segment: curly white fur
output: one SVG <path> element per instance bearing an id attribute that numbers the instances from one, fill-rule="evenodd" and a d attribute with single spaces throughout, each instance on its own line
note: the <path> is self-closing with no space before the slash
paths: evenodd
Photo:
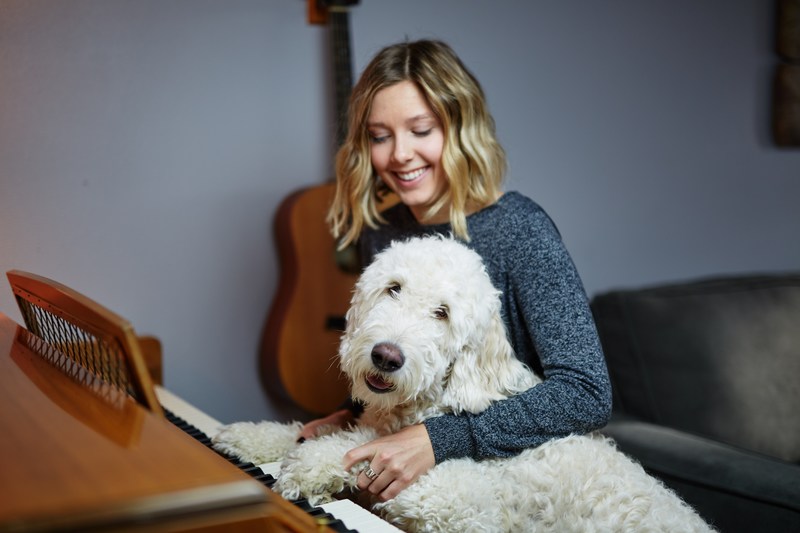
<path id="1" fill-rule="evenodd" d="M 357 426 L 343 430 L 329 428 L 327 435 L 296 445 L 299 424 L 241 422 L 227 426 L 214 438 L 216 448 L 254 462 L 283 461 L 275 489 L 287 498 L 307 497 L 313 504 L 328 501 L 345 489 L 353 489 L 362 464 L 347 473 L 341 466 L 345 451 L 400 428 L 446 412 L 481 412 L 491 403 L 530 388 L 541 381 L 513 355 L 500 315 L 500 300 L 477 254 L 452 239 L 436 237 L 397 242 L 378 255 L 357 282 L 339 352 L 341 367 L 351 381 L 352 395 L 367 404 Z M 520 531 L 711 531 L 708 525 L 682 500 L 620 451 L 609 438 L 594 434 L 554 440 L 512 458 L 476 462 L 469 459 L 450 460 L 437 465 L 394 499 L 374 506 L 386 519 L 408 531 L 497 532 Z M 395 356 L 390 366 L 374 361 L 373 350 L 379 345 L 391 347 Z"/>

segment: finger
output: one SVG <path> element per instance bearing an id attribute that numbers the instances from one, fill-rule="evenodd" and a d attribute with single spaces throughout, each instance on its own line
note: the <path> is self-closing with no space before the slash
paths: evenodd
<path id="1" fill-rule="evenodd" d="M 401 492 L 413 483 L 417 477 L 405 470 L 400 470 L 391 466 L 387 466 L 382 471 L 379 479 L 380 483 L 374 483 L 369 487 L 369 491 L 377 496 L 379 500 L 386 501 L 394 498 Z"/>
<path id="2" fill-rule="evenodd" d="M 350 450 L 344 455 L 343 464 L 345 470 L 349 471 L 353 466 L 362 461 L 371 460 L 374 455 L 374 451 L 371 446 L 364 445 Z"/>
<path id="3" fill-rule="evenodd" d="M 367 468 L 362 469 L 359 473 L 357 477 L 357 485 L 360 490 L 366 490 L 374 481 L 378 477 L 377 473 L 372 470 L 370 466 L 365 467 Z"/>
<path id="4" fill-rule="evenodd" d="M 375 493 L 378 499 L 385 502 L 394 498 L 403 490 L 407 487 L 401 480 L 397 479 L 391 483 L 387 485 L 384 489 L 378 493 Z"/>
<path id="5" fill-rule="evenodd" d="M 365 490 L 375 495 L 380 494 L 392 481 L 390 477 L 384 472 L 382 472 L 375 477 L 371 478 L 366 475 L 366 469 L 361 475 L 367 480 L 363 487 L 360 486 L 361 490 Z"/>
<path id="6" fill-rule="evenodd" d="M 316 436 L 314 427 L 304 426 L 301 430 L 298 435 L 298 442 L 301 442 L 300 439 L 306 440 L 307 439 L 311 439 Z"/>
<path id="7" fill-rule="evenodd" d="M 392 489 L 395 484 L 391 484 L 387 489 L 383 491 L 376 495 L 377 499 L 383 502 L 389 501 L 395 497 L 401 491 Z"/>

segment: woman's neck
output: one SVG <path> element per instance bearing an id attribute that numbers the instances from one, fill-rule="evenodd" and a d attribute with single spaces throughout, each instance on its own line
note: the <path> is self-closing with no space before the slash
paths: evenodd
<path id="1" fill-rule="evenodd" d="M 408 207 L 414 217 L 420 225 L 428 226 L 445 224 L 450 223 L 450 205 L 448 202 L 435 214 L 425 219 L 427 213 L 427 209 L 421 206 Z M 496 203 L 502 197 L 504 193 L 500 192 L 497 197 L 486 203 L 469 202 L 465 210 L 465 216 L 469 216 Z"/>

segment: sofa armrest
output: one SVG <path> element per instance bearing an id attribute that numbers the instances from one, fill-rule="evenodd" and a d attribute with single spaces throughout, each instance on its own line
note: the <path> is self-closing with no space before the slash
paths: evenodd
<path id="1" fill-rule="evenodd" d="M 800 404 L 800 327 L 800 273 L 709 278 L 699 281 L 656 286 L 634 290 L 617 290 L 594 296 L 592 306 L 612 382 L 615 409 L 641 420 L 678 429 L 800 465 L 800 421 L 796 406 Z"/>
<path id="2" fill-rule="evenodd" d="M 743 531 L 752 526 L 761 531 L 777 531 L 800 530 L 800 466 L 673 429 L 633 419 L 616 417 L 602 432 L 616 441 L 620 450 L 639 461 L 645 469 L 675 490 L 706 519 L 722 531 Z"/>

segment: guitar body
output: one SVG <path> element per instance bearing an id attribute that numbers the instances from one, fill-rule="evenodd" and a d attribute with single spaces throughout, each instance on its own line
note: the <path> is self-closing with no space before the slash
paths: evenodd
<path id="1" fill-rule="evenodd" d="M 337 354 L 343 323 L 357 275 L 348 273 L 338 267 L 335 261 L 335 242 L 325 223 L 325 214 L 333 199 L 336 184 L 331 183 L 297 191 L 284 200 L 278 210 L 275 222 L 276 240 L 280 258 L 280 282 L 270 312 L 262 341 L 261 374 L 267 390 L 311 413 L 328 414 L 340 406 L 348 396 L 348 385 L 339 368 Z"/>

